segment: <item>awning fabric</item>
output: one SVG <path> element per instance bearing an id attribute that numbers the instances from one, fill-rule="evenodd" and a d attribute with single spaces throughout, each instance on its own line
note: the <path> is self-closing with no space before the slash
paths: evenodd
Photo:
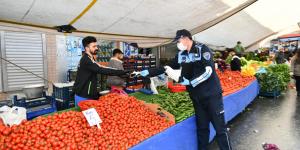
<path id="1" fill-rule="evenodd" d="M 294 29 L 299 30 L 297 23 L 300 22 L 300 9 L 297 8 L 300 4 L 300 0 L 273 1 L 275 0 L 259 0 L 253 4 L 242 11 L 238 13 L 216 25 L 202 32 L 195 35 L 194 37 L 196 40 L 215 45 L 229 47 L 234 47 L 237 41 L 241 41 L 244 46 L 247 47 L 255 43 L 284 30 L 290 28 Z M 256 45 L 256 47 L 251 47 L 251 50 L 253 50 L 259 46 L 268 46 L 268 42 L 267 45 L 261 44 Z"/>
<path id="2" fill-rule="evenodd" d="M 49 28 L 60 25 L 72 24 L 79 32 L 76 34 L 97 34 L 104 38 L 133 42 L 137 42 L 140 46 L 146 47 L 157 46 L 168 42 L 175 34 L 176 30 L 184 28 L 193 31 L 198 28 L 208 24 L 218 18 L 248 2 L 253 0 L 187 0 L 184 1 L 180 0 L 107 0 L 51 0 L 47 1 L 43 0 L 20 0 L 16 1 L 10 0 L 0 0 L 0 22 L 12 23 L 30 26 Z M 237 13 L 209 28 L 201 32 L 194 35 L 194 39 L 198 40 L 202 42 L 217 46 L 233 47 L 237 41 L 242 41 L 243 45 L 247 46 L 266 36 L 297 24 L 300 20 L 299 0 L 287 0 L 283 1 L 267 0 L 258 0 L 243 10 Z"/>

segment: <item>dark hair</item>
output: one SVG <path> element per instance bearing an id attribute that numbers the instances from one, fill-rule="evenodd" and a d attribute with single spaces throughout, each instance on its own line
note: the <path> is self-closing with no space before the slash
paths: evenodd
<path id="1" fill-rule="evenodd" d="M 192 40 L 192 37 L 190 36 L 183 36 L 180 38 L 189 38 L 187 39 Z"/>
<path id="2" fill-rule="evenodd" d="M 97 42 L 96 38 L 92 36 L 88 36 L 84 38 L 83 37 L 82 44 L 84 48 L 88 46 L 90 43 Z"/>
<path id="3" fill-rule="evenodd" d="M 123 54 L 123 52 L 119 49 L 117 48 L 113 50 L 113 56 L 115 56 L 117 54 Z"/>
<path id="4" fill-rule="evenodd" d="M 241 44 L 240 40 L 239 42 L 238 40 L 237 44 Z"/>

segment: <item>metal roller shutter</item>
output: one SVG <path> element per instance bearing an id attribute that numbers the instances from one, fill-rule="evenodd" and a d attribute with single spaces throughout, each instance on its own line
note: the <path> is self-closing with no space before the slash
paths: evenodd
<path id="1" fill-rule="evenodd" d="M 6 59 L 34 73 L 42 77 L 45 77 L 45 71 L 44 73 L 45 67 L 44 69 L 45 64 L 43 56 L 43 39 L 42 34 L 36 33 L 14 32 L 10 32 L 4 31 L 4 51 L 2 51 L 2 55 Z M 21 90 L 23 86 L 27 85 L 36 84 L 45 84 L 44 80 L 41 79 L 15 66 L 4 61 L 2 61 L 3 65 L 3 73 L 4 91 Z"/>

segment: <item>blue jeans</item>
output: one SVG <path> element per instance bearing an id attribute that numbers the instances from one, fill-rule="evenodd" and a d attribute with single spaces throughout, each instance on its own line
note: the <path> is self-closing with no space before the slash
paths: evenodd
<path id="1" fill-rule="evenodd" d="M 75 106 L 77 107 L 79 102 L 81 101 L 88 100 L 88 98 L 84 98 L 79 96 L 75 94 Z"/>

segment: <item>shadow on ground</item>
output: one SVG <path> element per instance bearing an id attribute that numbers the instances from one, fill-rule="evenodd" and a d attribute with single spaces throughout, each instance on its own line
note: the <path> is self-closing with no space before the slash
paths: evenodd
<path id="1" fill-rule="evenodd" d="M 272 143 L 276 144 L 282 150 L 300 150 L 300 98 L 297 98 L 296 93 L 294 89 L 291 89 L 276 99 L 258 97 L 243 113 L 238 116 L 234 120 L 230 122 L 228 126 L 230 129 L 230 134 L 234 150 L 262 150 L 262 146 L 261 146 L 263 142 Z M 213 141 L 210 146 L 210 150 L 218 150 L 218 147 L 216 141 Z"/>

